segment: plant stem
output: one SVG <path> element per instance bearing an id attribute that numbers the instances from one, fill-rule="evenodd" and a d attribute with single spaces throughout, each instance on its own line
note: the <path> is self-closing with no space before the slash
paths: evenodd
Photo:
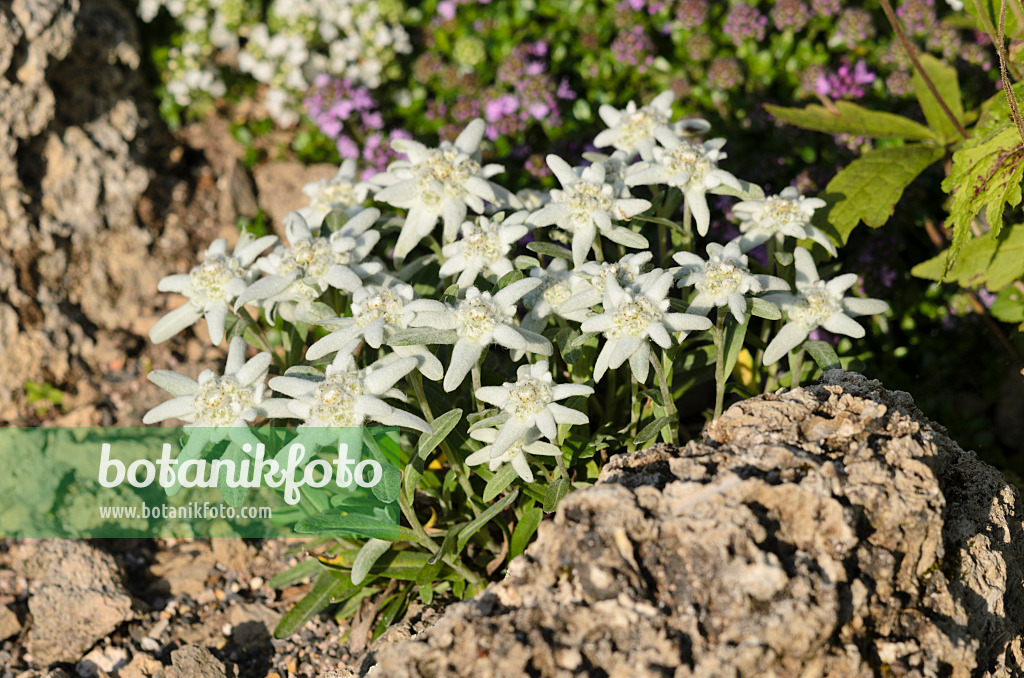
<path id="1" fill-rule="evenodd" d="M 791 382 L 790 386 L 791 390 L 799 387 L 801 382 L 804 348 L 800 348 L 796 351 L 790 353 Z"/>
<path id="2" fill-rule="evenodd" d="M 952 112 L 945 100 L 937 89 L 934 83 L 919 61 L 916 48 L 906 35 L 901 24 L 892 7 L 890 0 L 880 0 L 884 12 L 896 32 L 904 51 L 912 62 L 915 68 L 944 113 L 962 138 L 967 139 L 968 135 L 961 123 Z"/>
<path id="3" fill-rule="evenodd" d="M 672 369 L 670 364 L 667 370 L 663 368 L 661 361 L 653 351 L 650 356 L 650 360 L 655 372 L 661 392 L 666 416 L 670 418 L 669 431 L 670 429 L 670 442 L 674 445 L 679 445 L 679 420 L 672 393 L 670 381 L 672 373 Z"/>
<path id="4" fill-rule="evenodd" d="M 414 391 L 425 419 L 428 423 L 432 423 L 434 419 L 430 406 L 423 387 L 422 376 L 418 369 L 413 371 L 411 379 Z"/>
<path id="5" fill-rule="evenodd" d="M 724 327 L 727 312 L 724 307 L 717 308 L 717 315 L 716 324 L 714 330 L 714 340 L 716 351 L 715 378 L 716 382 L 716 397 L 714 415 L 715 420 L 721 415 L 723 409 L 726 380 L 725 369 L 725 360 Z"/>
<path id="6" fill-rule="evenodd" d="M 399 493 L 399 503 L 403 514 L 406 518 L 417 538 L 417 543 L 433 553 L 437 553 L 440 548 L 437 544 L 426 532 L 411 506 L 404 497 L 403 493 Z M 464 565 L 459 558 L 448 555 L 442 557 L 442 561 L 472 584 L 478 585 L 484 581 Z"/>
<path id="7" fill-rule="evenodd" d="M 1000 74 L 1004 92 L 1011 111 L 1011 115 L 1017 128 L 1022 144 L 1024 144 L 1024 121 L 1021 116 L 1017 100 L 1007 73 L 1007 58 L 1005 52 L 1005 28 L 1006 0 L 1001 0 L 999 22 L 997 32 L 997 41 L 996 46 L 1000 64 Z"/>

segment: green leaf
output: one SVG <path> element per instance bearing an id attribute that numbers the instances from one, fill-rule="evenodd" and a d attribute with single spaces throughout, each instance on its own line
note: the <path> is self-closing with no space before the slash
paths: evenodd
<path id="1" fill-rule="evenodd" d="M 749 322 L 747 319 L 744 323 L 739 325 L 732 323 L 727 324 L 724 331 L 725 337 L 725 375 L 731 375 L 734 369 L 744 342 Z"/>
<path id="2" fill-rule="evenodd" d="M 882 227 L 891 216 L 906 187 L 929 166 L 943 157 L 944 151 L 939 147 L 916 144 L 899 147 L 891 147 L 872 150 L 854 161 L 835 176 L 826 187 L 824 198 L 833 204 L 826 217 L 845 243 L 854 227 L 861 221 L 873 228 Z"/>
<path id="3" fill-rule="evenodd" d="M 429 344 L 454 344 L 458 338 L 455 330 L 450 330 L 422 327 L 424 328 L 410 328 L 398 331 L 391 335 L 387 343 L 392 346 L 422 345 Z"/>
<path id="4" fill-rule="evenodd" d="M 513 559 L 524 552 L 530 540 L 536 531 L 540 523 L 543 516 L 543 512 L 541 508 L 534 505 L 524 510 L 523 514 L 516 526 L 511 537 L 508 556 L 509 560 Z"/>
<path id="5" fill-rule="evenodd" d="M 321 571 L 309 593 L 305 596 L 283 616 L 274 631 L 274 638 L 284 638 L 299 630 L 307 621 L 333 603 L 357 591 L 359 587 L 355 586 L 349 580 L 336 577 L 327 571 Z"/>
<path id="6" fill-rule="evenodd" d="M 923 68 L 950 110 L 962 126 L 964 122 L 964 112 L 957 70 L 929 54 L 925 53 L 920 55 L 920 61 Z M 914 91 L 929 127 L 947 144 L 960 139 L 957 129 L 948 117 L 916 68 L 913 75 Z"/>
<path id="7" fill-rule="evenodd" d="M 726 184 L 722 184 L 710 190 L 711 193 L 737 197 L 743 200 L 762 200 L 766 197 L 763 189 L 759 186 L 741 179 L 737 179 L 740 185 L 740 190 Z"/>
<path id="8" fill-rule="evenodd" d="M 802 108 L 789 108 L 766 104 L 765 109 L 776 118 L 798 127 L 831 134 L 849 134 L 862 137 L 903 139 L 921 141 L 938 139 L 932 130 L 908 118 L 889 113 L 871 110 L 846 101 L 836 101 L 834 105 L 834 110 L 815 104 Z"/>
<path id="9" fill-rule="evenodd" d="M 268 586 L 272 588 L 283 588 L 315 574 L 321 570 L 319 562 L 316 559 L 311 558 L 301 561 L 295 565 L 277 574 L 269 580 Z"/>
<path id="10" fill-rule="evenodd" d="M 492 293 L 496 293 L 510 284 L 519 280 L 523 279 L 523 273 L 518 270 L 514 270 L 508 272 L 497 281 L 493 288 Z"/>
<path id="11" fill-rule="evenodd" d="M 370 569 L 381 556 L 390 549 L 391 545 L 390 541 L 376 539 L 370 539 L 361 547 L 353 563 L 350 577 L 353 585 L 360 585 L 366 578 Z"/>
<path id="12" fill-rule="evenodd" d="M 1005 203 L 1015 207 L 1022 201 L 1021 182 L 1024 172 L 1024 148 L 1015 126 L 1007 121 L 995 127 L 989 134 L 971 139 L 953 155 L 953 169 L 942 185 L 943 190 L 953 195 L 949 213 L 953 231 L 953 239 L 946 265 L 947 272 L 952 268 L 961 249 L 970 238 L 970 223 L 984 207 L 993 234 L 998 235 L 1002 226 Z"/>
<path id="13" fill-rule="evenodd" d="M 554 512 L 562 498 L 568 493 L 571 488 L 569 481 L 565 478 L 557 478 L 548 488 L 545 494 L 543 504 L 543 511 L 547 513 Z"/>
<path id="14" fill-rule="evenodd" d="M 485 525 L 513 502 L 519 496 L 519 490 L 515 489 L 502 500 L 490 506 L 477 517 L 466 525 L 458 534 L 457 548 L 457 552 L 461 552 L 471 537 Z"/>
<path id="15" fill-rule="evenodd" d="M 769 320 L 777 320 L 781 319 L 781 311 L 776 305 L 761 298 L 754 298 L 750 300 L 751 304 L 751 315 Z"/>
<path id="16" fill-rule="evenodd" d="M 425 460 L 432 451 L 441 443 L 460 421 L 463 413 L 462 409 L 454 409 L 446 413 L 435 418 L 431 425 L 434 433 L 422 435 L 419 441 L 417 452 L 417 456 L 421 459 Z"/>
<path id="17" fill-rule="evenodd" d="M 527 249 L 545 255 L 565 259 L 572 262 L 572 255 L 571 250 L 553 243 L 547 242 L 533 241 L 526 244 Z"/>
<path id="18" fill-rule="evenodd" d="M 671 424 L 672 419 L 668 417 L 661 417 L 656 419 L 643 428 L 636 436 L 633 441 L 634 444 L 639 445 L 643 444 L 655 437 L 664 428 Z"/>
<path id="19" fill-rule="evenodd" d="M 1001 0 L 965 0 L 964 9 L 967 14 L 978 21 L 978 29 L 987 32 L 994 37 L 996 33 L 1000 14 Z M 1013 8 L 1007 7 L 1005 18 L 1005 35 L 1007 39 L 1023 38 L 1021 26 L 1017 19 Z M 1005 0 L 1009 3 L 1016 2 L 1016 0 Z"/>
<path id="20" fill-rule="evenodd" d="M 990 309 L 993 316 L 999 320 L 1010 323 L 1019 323 L 1024 322 L 1024 294 L 1016 286 L 1004 288 L 1000 291 Z"/>
<path id="21" fill-rule="evenodd" d="M 824 371 L 841 367 L 839 359 L 832 345 L 823 341 L 811 340 L 805 342 L 803 346 L 814 360 L 817 365 Z"/>
<path id="22" fill-rule="evenodd" d="M 629 248 L 636 249 L 648 249 L 650 246 L 648 240 L 641 235 L 624 227 L 617 227 L 610 232 L 604 232 L 604 235 L 613 241 Z"/>
<path id="23" fill-rule="evenodd" d="M 511 464 L 503 464 L 487 483 L 483 493 L 482 498 L 485 503 L 489 503 L 500 494 L 513 482 L 517 475 Z"/>
<path id="24" fill-rule="evenodd" d="M 946 265 L 949 255 L 949 249 L 914 267 L 911 272 L 915 276 L 936 281 L 953 280 L 962 287 L 973 288 L 983 286 L 992 291 L 999 291 L 1024 275 L 1024 224 L 1006 228 L 1001 238 L 997 238 L 990 232 L 967 242 L 953 265 L 946 272 Z"/>

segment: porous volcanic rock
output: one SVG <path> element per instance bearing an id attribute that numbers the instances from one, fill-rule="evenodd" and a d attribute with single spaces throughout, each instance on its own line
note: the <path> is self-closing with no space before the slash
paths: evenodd
<path id="1" fill-rule="evenodd" d="M 907 393 L 893 392 L 859 375 L 830 370 L 818 385 L 740 402 L 707 428 L 704 441 L 679 448 L 664 445 L 611 459 L 595 486 L 564 498 L 553 520 L 543 522 L 536 542 L 512 562 L 507 577 L 472 600 L 450 607 L 435 626 L 411 639 L 378 649 L 367 675 L 400 678 L 411 676 L 691 676 L 714 677 L 1023 676 L 1024 668 L 1024 511 L 1019 494 L 993 469 L 949 439 L 941 427 L 925 419 Z"/>

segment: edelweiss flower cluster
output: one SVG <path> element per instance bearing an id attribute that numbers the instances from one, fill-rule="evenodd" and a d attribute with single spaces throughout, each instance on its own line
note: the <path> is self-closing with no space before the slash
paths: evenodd
<path id="1" fill-rule="evenodd" d="M 816 327 L 855 337 L 865 334 L 852 317 L 885 312 L 885 302 L 843 297 L 857 279 L 852 273 L 821 282 L 810 251 L 795 247 L 795 290 L 780 277 L 752 271 L 747 251 L 771 239 L 811 239 L 833 254 L 835 245 L 810 222 L 821 201 L 787 189 L 770 198 L 721 167 L 723 139 L 703 141 L 691 137 L 708 129 L 703 121 L 672 122 L 672 96 L 664 93 L 647 106 L 600 110 L 609 127 L 595 142 L 616 148 L 612 155 L 588 154 L 589 165 L 574 167 L 553 154 L 547 160 L 561 188 L 523 193 L 521 200 L 493 180 L 504 169 L 482 161 L 483 120 L 472 121 L 455 141 L 432 148 L 416 141 L 396 139 L 392 147 L 408 156 L 368 183 L 357 182 L 355 164 L 346 162 L 332 178 L 304 187 L 310 204 L 286 218 L 286 239 L 242 237 L 229 255 L 225 240 L 215 242 L 191 273 L 164 278 L 159 289 L 183 294 L 187 301 L 155 325 L 151 338 L 161 342 L 205 316 L 213 342 L 231 341 L 224 377 L 206 372 L 197 381 L 159 370 L 150 377 L 176 397 L 146 414 L 147 423 L 175 417 L 192 424 L 246 427 L 261 417 L 292 420 L 305 427 L 364 426 L 369 421 L 428 433 L 435 400 L 454 402 L 468 377 L 472 386 L 461 402 L 494 407 L 469 429 L 470 438 L 484 445 L 466 455 L 468 465 L 511 466 L 522 480 L 533 482 L 529 456 L 559 457 L 566 427 L 589 425 L 588 415 L 562 401 L 591 395 L 606 373 L 627 365 L 638 386 L 649 384 L 652 366 L 663 394 L 671 394 L 671 361 L 691 333 L 712 330 L 711 309 L 719 308 L 716 342 L 727 317 L 746 324 L 752 311 L 778 304 L 787 321 L 763 353 L 767 365 L 798 347 Z M 735 195 L 742 236 L 726 244 L 706 243 L 706 259 L 688 251 L 670 253 L 667 241 L 652 249 L 641 232 L 648 215 L 661 224 L 674 214 L 651 214 L 657 205 L 687 204 L 702 236 L 710 227 L 707 192 Z M 279 318 L 290 328 L 288 350 L 275 352 L 254 313 L 283 335 Z M 244 363 L 245 337 L 264 351 Z M 369 198 L 400 211 L 389 216 L 366 204 Z M 515 381 L 502 381 L 512 363 L 520 363 Z M 280 398 L 263 398 L 265 379 Z"/>

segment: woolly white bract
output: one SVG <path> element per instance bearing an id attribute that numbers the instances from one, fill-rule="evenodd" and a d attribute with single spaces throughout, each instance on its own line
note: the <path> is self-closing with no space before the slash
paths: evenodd
<path id="1" fill-rule="evenodd" d="M 734 217 L 739 221 L 739 227 L 743 234 L 739 240 L 740 249 L 745 252 L 773 238 L 781 243 L 785 237 L 797 239 L 811 239 L 824 247 L 833 256 L 837 255 L 835 245 L 825 233 L 810 224 L 815 211 L 826 205 L 824 199 L 803 197 L 794 187 L 787 187 L 780 194 L 757 200 L 747 200 L 737 203 L 733 208 Z"/>
<path id="2" fill-rule="evenodd" d="M 708 243 L 706 250 L 709 258 L 705 261 L 693 253 L 685 252 L 676 253 L 673 258 L 680 266 L 678 273 L 681 277 L 679 286 L 694 286 L 698 293 L 690 302 L 687 313 L 705 315 L 713 308 L 727 305 L 738 323 L 744 323 L 747 307 L 746 296 L 770 290 L 786 290 L 789 286 L 782 280 L 774 276 L 750 274 L 747 256 L 742 254 L 738 242 L 734 240 L 723 246 L 716 243 Z"/>

